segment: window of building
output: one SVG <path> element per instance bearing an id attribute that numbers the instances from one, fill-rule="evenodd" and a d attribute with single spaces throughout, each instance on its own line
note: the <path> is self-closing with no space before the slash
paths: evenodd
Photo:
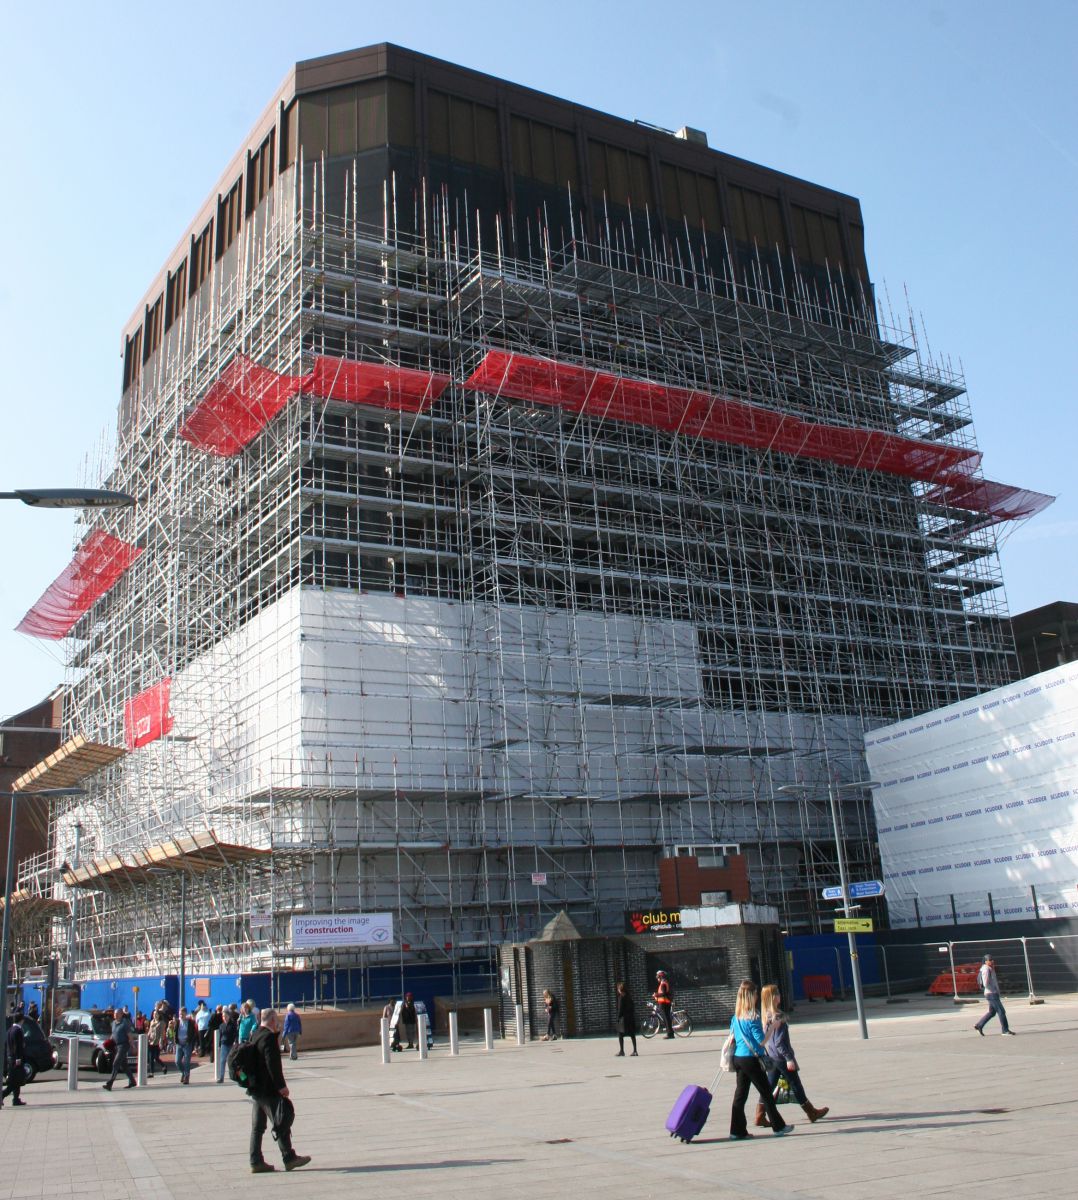
<path id="1" fill-rule="evenodd" d="M 575 138 L 571 132 L 521 117 L 513 116 L 511 122 L 511 132 L 513 147 L 513 168 L 516 175 L 562 188 L 568 185 L 576 189 L 579 183 Z"/>
<path id="2" fill-rule="evenodd" d="M 501 158 L 499 145 L 497 112 L 494 108 L 434 90 L 428 90 L 428 134 L 430 153 L 437 156 L 496 170 L 500 167 Z"/>
<path id="3" fill-rule="evenodd" d="M 214 223 L 212 218 L 198 237 L 192 239 L 192 246 L 189 261 L 191 265 L 191 277 L 190 281 L 191 295 L 195 294 L 209 276 L 213 266 L 213 233 Z"/>
<path id="4" fill-rule="evenodd" d="M 663 203 L 667 220 L 679 223 L 685 221 L 690 227 L 698 229 L 703 227 L 716 233 L 721 227 L 718 185 L 714 177 L 697 173 L 668 163 L 661 163 Z"/>
<path id="5" fill-rule="evenodd" d="M 227 194 L 218 200 L 217 233 L 217 243 L 216 254 L 219 259 L 237 238 L 242 222 L 242 176 L 233 185 Z"/>
<path id="6" fill-rule="evenodd" d="M 755 244 L 763 248 L 787 251 L 788 245 L 780 203 L 777 198 L 731 184 L 728 188 L 731 227 L 736 239 L 749 245 Z"/>
<path id="7" fill-rule="evenodd" d="M 147 307 L 144 323 L 143 356 L 145 362 L 159 349 L 163 333 L 164 297 L 162 293 L 152 305 Z"/>
<path id="8" fill-rule="evenodd" d="M 324 154 L 328 157 L 350 156 L 365 150 L 386 145 L 388 141 L 387 80 L 375 80 L 301 97 L 299 103 L 299 138 L 306 160 L 311 161 Z M 295 153 L 290 147 L 289 152 L 294 161 Z"/>
<path id="9" fill-rule="evenodd" d="M 589 158 L 593 191 L 597 200 L 604 194 L 609 202 L 622 206 L 638 208 L 650 207 L 652 202 L 649 165 L 646 157 L 620 147 L 592 140 L 589 144 Z"/>
<path id="10" fill-rule="evenodd" d="M 390 79 L 388 83 L 388 135 L 390 144 L 403 147 L 415 147 L 415 94 L 413 85 L 408 82 Z"/>
<path id="11" fill-rule="evenodd" d="M 724 947 L 715 947 L 705 950 L 690 950 L 665 952 L 660 954 L 652 953 L 647 955 L 647 978 L 653 979 L 657 970 L 665 970 L 670 978 L 676 1000 L 679 989 L 727 985 L 730 981 L 728 949 Z"/>
<path id="12" fill-rule="evenodd" d="M 275 134 L 272 130 L 257 150 L 249 156 L 248 169 L 246 213 L 250 214 L 265 198 L 273 186 L 274 176 Z"/>
<path id="13" fill-rule="evenodd" d="M 300 108 L 298 100 L 294 100 L 285 111 L 281 123 L 281 136 L 280 169 L 283 171 L 294 164 L 297 158 L 300 141 L 299 132 L 299 116 Z"/>
<path id="14" fill-rule="evenodd" d="M 125 348 L 123 386 L 124 391 L 137 382 L 140 376 L 142 361 L 142 329 L 141 327 L 125 340 Z"/>
<path id="15" fill-rule="evenodd" d="M 168 274 L 165 295 L 166 299 L 165 308 L 165 330 L 167 331 L 180 316 L 186 306 L 187 294 L 187 260 L 185 259 L 175 271 Z"/>
<path id="16" fill-rule="evenodd" d="M 794 237 L 799 257 L 821 267 L 826 264 L 834 267 L 846 266 L 838 218 L 830 215 L 792 204 L 791 211 Z"/>

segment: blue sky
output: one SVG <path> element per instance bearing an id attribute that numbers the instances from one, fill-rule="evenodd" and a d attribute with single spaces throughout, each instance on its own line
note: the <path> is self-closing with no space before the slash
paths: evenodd
<path id="1" fill-rule="evenodd" d="M 863 205 L 870 270 L 898 309 L 910 304 L 927 331 L 930 348 L 964 368 L 987 477 L 1056 494 L 1057 504 L 1005 537 L 1002 558 L 1011 612 L 1078 596 L 1078 502 L 1074 485 L 1075 339 L 1070 275 L 1078 261 L 1075 197 L 1078 193 L 1078 5 L 1070 0 L 907 0 L 902 6 L 875 0 L 714 0 L 710 3 L 470 3 L 207 3 L 18 5 L 9 10 L 2 89 L 7 162 L 0 194 L 0 358 L 7 366 L 0 451 L 0 487 L 65 485 L 79 479 L 114 416 L 120 388 L 120 328 L 294 60 L 389 40 L 631 119 L 704 128 L 713 147 L 856 195 Z M 13 626 L 72 555 L 73 518 L 9 504 L 0 507 L 6 568 L 0 577 L 0 716 L 28 707 L 64 678 L 58 646 L 16 635 Z"/>

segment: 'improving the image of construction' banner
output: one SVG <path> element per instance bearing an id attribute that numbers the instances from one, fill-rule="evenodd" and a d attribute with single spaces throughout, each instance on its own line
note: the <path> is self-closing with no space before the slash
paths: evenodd
<path id="1" fill-rule="evenodd" d="M 297 916 L 292 917 L 292 949 L 298 949 L 367 946 L 388 946 L 393 944 L 393 919 L 390 913 L 348 914 Z"/>

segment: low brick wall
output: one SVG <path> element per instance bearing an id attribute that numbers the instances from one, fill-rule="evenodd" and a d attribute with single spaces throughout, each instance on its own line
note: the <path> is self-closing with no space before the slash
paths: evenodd
<path id="1" fill-rule="evenodd" d="M 380 1021 L 383 1008 L 347 1011 L 331 1009 L 299 1010 L 303 1031 L 299 1047 L 305 1051 L 378 1045 L 380 1041 Z"/>

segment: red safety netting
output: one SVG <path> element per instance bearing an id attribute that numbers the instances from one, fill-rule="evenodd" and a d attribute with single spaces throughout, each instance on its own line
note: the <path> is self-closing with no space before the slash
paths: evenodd
<path id="1" fill-rule="evenodd" d="M 248 445 L 300 389 L 302 378 L 277 373 L 254 363 L 244 355 L 237 355 L 228 364 L 180 429 L 180 436 L 193 445 L 219 456 L 233 456 Z"/>
<path id="2" fill-rule="evenodd" d="M 124 730 L 125 744 L 129 750 L 134 750 L 168 734 L 173 727 L 173 719 L 169 711 L 171 678 L 167 677 L 159 683 L 139 693 L 125 704 L 124 715 Z"/>
<path id="3" fill-rule="evenodd" d="M 78 621 L 100 597 L 107 593 L 143 550 L 101 530 L 90 533 L 76 551 L 72 561 L 34 604 L 17 626 L 16 631 L 43 638 L 60 639 L 66 636 Z"/>
<path id="4" fill-rule="evenodd" d="M 180 428 L 180 436 L 195 446 L 218 456 L 234 456 L 251 443 L 293 396 L 303 391 L 329 399 L 412 413 L 424 412 L 445 390 L 450 381 L 447 375 L 386 364 L 357 362 L 328 356 L 316 357 L 312 370 L 304 376 L 281 374 L 255 364 L 241 354 L 232 359 Z"/>
<path id="5" fill-rule="evenodd" d="M 334 357 L 320 356 L 315 358 L 313 370 L 301 380 L 303 390 L 328 399 L 414 413 L 425 411 L 442 395 L 450 381 L 449 376 L 428 371 L 401 367 L 390 364 L 358 362 Z"/>
<path id="6" fill-rule="evenodd" d="M 977 451 L 947 445 L 920 441 L 887 433 L 814 423 L 750 403 L 685 388 L 668 386 L 542 358 L 490 350 L 464 385 L 469 388 L 555 406 L 594 417 L 622 420 L 727 443 L 824 460 L 857 469 L 874 470 L 931 481 L 950 468 L 972 469 L 980 460 Z"/>
<path id="7" fill-rule="evenodd" d="M 1024 519 L 1042 511 L 1054 501 L 1054 497 L 1028 489 L 984 479 L 954 475 L 946 478 L 944 483 L 929 490 L 926 496 L 930 501 L 975 512 L 985 513 L 1000 521 Z"/>

